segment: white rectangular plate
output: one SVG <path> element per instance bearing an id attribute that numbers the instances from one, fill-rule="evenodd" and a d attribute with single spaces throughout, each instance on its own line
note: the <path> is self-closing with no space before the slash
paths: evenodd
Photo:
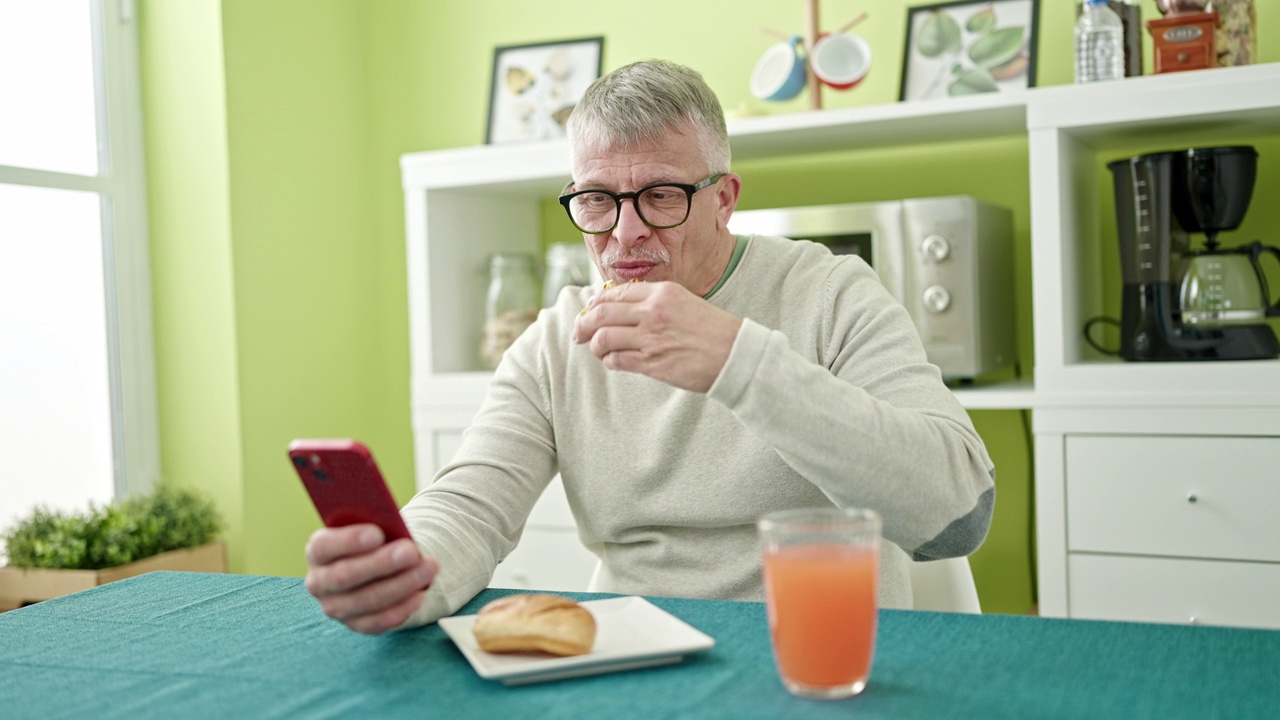
<path id="1" fill-rule="evenodd" d="M 591 652 L 583 655 L 562 657 L 539 653 L 495 654 L 480 650 L 472 632 L 476 615 L 455 616 L 441 619 L 438 623 L 462 652 L 480 677 L 499 680 L 508 685 L 514 685 L 640 668 L 680 662 L 686 654 L 705 650 L 714 646 L 714 639 L 640 597 L 630 596 L 588 601 L 581 603 L 595 618 L 597 626 L 596 640 Z"/>

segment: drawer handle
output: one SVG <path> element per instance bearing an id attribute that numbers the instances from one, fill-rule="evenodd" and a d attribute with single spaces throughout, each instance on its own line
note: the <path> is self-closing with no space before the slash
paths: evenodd
<path id="1" fill-rule="evenodd" d="M 1198 502 L 1198 496 L 1194 493 L 1189 493 L 1187 496 L 1187 501 L 1193 504 Z"/>

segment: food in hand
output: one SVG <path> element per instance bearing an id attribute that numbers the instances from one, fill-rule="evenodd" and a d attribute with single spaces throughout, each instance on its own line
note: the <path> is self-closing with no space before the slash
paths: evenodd
<path id="1" fill-rule="evenodd" d="M 615 287 L 617 284 L 613 279 L 605 280 L 602 286 L 602 290 L 606 290 Z M 578 314 L 580 316 L 585 315 L 590 309 L 589 305 L 586 307 L 582 308 Z M 628 281 L 630 283 L 634 283 L 647 282 L 638 278 L 635 278 Z"/>
<path id="2" fill-rule="evenodd" d="M 472 630 L 479 646 L 483 651 L 497 653 L 530 652 L 539 651 L 562 656 L 581 655 L 592 651 L 596 633 L 596 623 L 590 612 L 576 602 L 566 597 L 550 594 L 517 594 L 497 599 L 485 605 L 478 614 Z"/>

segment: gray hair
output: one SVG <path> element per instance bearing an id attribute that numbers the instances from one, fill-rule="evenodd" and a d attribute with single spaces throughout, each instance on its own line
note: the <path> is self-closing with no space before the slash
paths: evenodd
<path id="1" fill-rule="evenodd" d="M 572 112 L 566 127 L 573 159 L 584 152 L 632 148 L 643 142 L 660 140 L 672 131 L 683 131 L 690 122 L 695 131 L 699 148 L 712 173 L 729 172 L 731 153 L 723 112 L 718 99 L 699 73 L 687 67 L 664 60 L 646 60 L 618 68 L 592 83 Z"/>

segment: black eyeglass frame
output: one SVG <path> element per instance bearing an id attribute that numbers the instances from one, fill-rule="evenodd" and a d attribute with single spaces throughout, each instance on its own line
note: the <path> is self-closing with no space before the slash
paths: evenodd
<path id="1" fill-rule="evenodd" d="M 597 235 L 611 232 L 617 225 L 621 216 L 622 200 L 631 199 L 639 217 L 648 227 L 661 230 L 677 227 L 686 222 L 691 211 L 693 196 L 700 190 L 713 185 L 728 173 L 715 173 L 693 184 L 665 182 L 651 184 L 631 192 L 615 193 L 601 189 L 585 189 L 562 195 L 558 198 L 559 202 L 565 209 L 570 221 L 580 232 Z M 686 212 L 684 216 L 679 222 L 663 225 L 654 224 L 648 220 L 636 202 L 636 198 L 647 191 L 661 187 L 674 188 L 684 191 L 687 197 Z M 612 224 L 607 228 L 595 231 L 584 229 L 574 220 L 570 204 L 573 198 L 587 193 L 598 193 L 610 196 L 615 202 L 615 218 Z"/>

